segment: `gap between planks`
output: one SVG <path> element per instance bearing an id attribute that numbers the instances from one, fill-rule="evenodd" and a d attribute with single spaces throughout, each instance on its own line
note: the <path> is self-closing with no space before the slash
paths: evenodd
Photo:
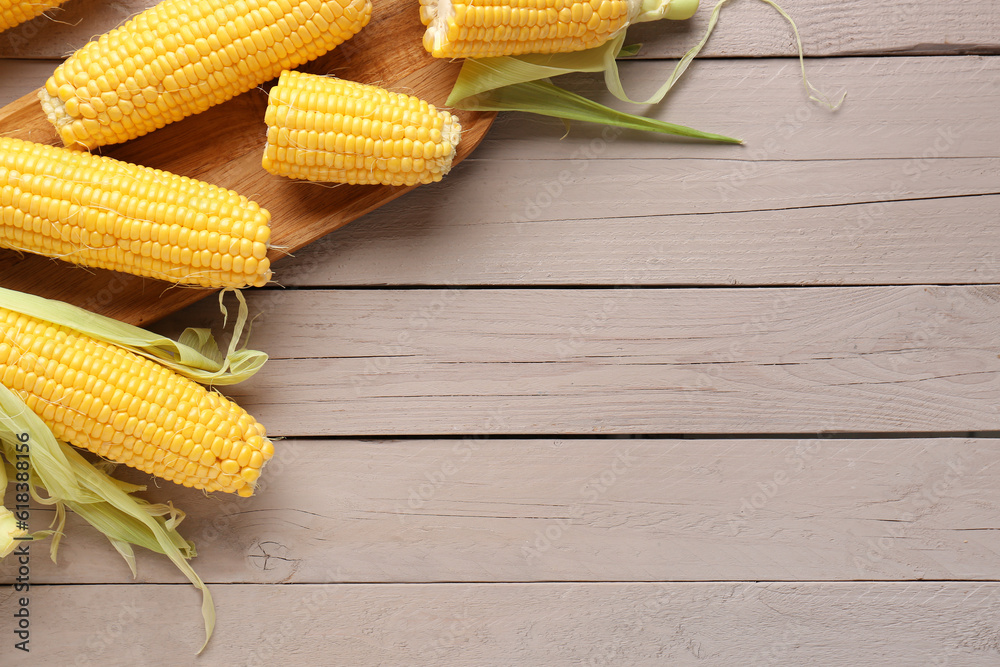
<path id="1" fill-rule="evenodd" d="M 731 440 L 573 439 L 323 441 L 294 439 L 277 443 L 275 459 L 266 468 L 258 494 L 249 499 L 212 496 L 166 484 L 152 486 L 147 495 L 151 502 L 172 502 L 188 514 L 181 532 L 199 547 L 197 570 L 207 582 L 260 583 L 677 581 L 1000 580 L 998 508 L 1000 504 L 1000 438 Z M 115 583 L 127 581 L 131 573 L 102 537 L 71 515 L 57 566 L 42 558 L 33 561 L 33 581 L 40 583 Z M 140 553 L 137 572 L 141 582 L 174 582 L 184 580 L 165 559 Z M 39 509 L 33 516 L 38 526 L 47 524 L 52 512 Z M 125 470 L 125 481 L 145 483 L 149 477 Z M 3 579 L 14 579 L 7 564 L 0 564 Z"/>
<path id="2" fill-rule="evenodd" d="M 996 397 L 1000 374 L 995 323 L 1000 314 L 1000 286 L 924 286 L 721 289 L 547 289 L 309 290 L 255 292 L 247 296 L 255 322 L 254 343 L 272 357 L 256 378 L 227 391 L 277 434 L 330 435 L 536 434 L 554 433 L 645 434 L 996 431 L 1000 423 Z M 172 334 L 189 325 L 217 325 L 218 304 L 204 302 L 165 322 L 161 331 Z"/>
<path id="3" fill-rule="evenodd" d="M 665 584 L 397 585 L 258 586 L 236 585 L 212 586 L 219 614 L 215 634 L 198 663 L 212 665 L 293 663 L 304 665 L 446 664 L 453 665 L 604 665 L 784 664 L 865 665 L 935 664 L 996 665 L 995 617 L 1000 611 L 1000 589 L 994 584 L 943 583 L 817 584 L 712 583 L 687 585 Z M 176 665 L 180 655 L 193 655 L 203 640 L 196 593 L 179 586 L 132 585 L 99 587 L 37 587 L 32 589 L 32 652 L 25 664 L 83 664 Z M 157 618 L 156 624 L 137 623 L 141 618 Z M 267 619 L 261 618 L 261 600 L 265 600 Z M 89 622 L 75 622 L 85 614 Z"/>

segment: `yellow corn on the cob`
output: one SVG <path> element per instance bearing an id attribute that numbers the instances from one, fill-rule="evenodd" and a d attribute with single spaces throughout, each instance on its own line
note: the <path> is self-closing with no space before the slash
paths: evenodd
<path id="1" fill-rule="evenodd" d="M 633 22 L 653 20 L 661 18 L 688 19 L 697 8 L 698 0 L 420 0 L 420 18 L 427 27 L 424 37 L 424 48 L 438 58 L 469 57 L 479 58 L 534 53 L 571 52 L 600 46 Z"/>
<path id="2" fill-rule="evenodd" d="M 90 148 L 125 141 L 206 109 L 256 87 L 282 72 L 322 55 L 359 32 L 370 20 L 371 0 L 165 0 L 82 48 L 57 68 L 39 94 L 45 114 L 56 127 L 66 145 Z"/>
<path id="3" fill-rule="evenodd" d="M 267 139 L 262 165 L 269 173 L 306 180 L 358 184 L 412 185 L 437 181 L 450 171 L 462 129 L 457 118 L 413 96 L 390 92 L 377 87 L 329 77 L 286 71 L 271 91 L 265 119 L 268 126 Z"/>
<path id="4" fill-rule="evenodd" d="M 60 5 L 64 0 L 0 0 L 0 31 L 11 28 L 36 17 L 51 8 Z"/>
<path id="5" fill-rule="evenodd" d="M 262 286 L 271 278 L 270 262 L 266 255 L 270 236 L 269 213 L 259 205 L 231 191 L 189 178 L 86 153 L 9 138 L 0 138 L 0 246 L 54 257 L 85 266 L 115 270 L 185 284 L 212 287 Z"/>
<path id="6" fill-rule="evenodd" d="M 111 460 L 186 486 L 211 491 L 235 492 L 244 497 L 252 494 L 262 466 L 273 455 L 273 446 L 266 436 L 265 428 L 233 402 L 158 363 L 117 346 L 91 338 L 67 328 L 0 308 L 0 382 L 19 396 L 46 423 L 57 438 Z"/>

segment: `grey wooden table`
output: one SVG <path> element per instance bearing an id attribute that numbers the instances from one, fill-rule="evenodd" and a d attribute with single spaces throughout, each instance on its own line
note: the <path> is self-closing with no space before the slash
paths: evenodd
<path id="1" fill-rule="evenodd" d="M 675 93 L 651 115 L 743 138 L 743 147 L 706 145 L 576 125 L 565 139 L 559 121 L 503 115 L 478 151 L 440 184 L 421 188 L 276 265 L 281 286 L 248 292 L 255 320 L 252 343 L 273 356 L 259 376 L 230 393 L 282 439 L 259 494 L 250 500 L 210 497 L 162 483 L 150 492 L 188 511 L 185 528 L 200 550 L 194 566 L 212 587 L 218 607 L 218 630 L 198 665 L 686 665 L 996 665 L 1000 660 L 1000 258 L 1000 8 L 991 0 L 961 2 L 786 0 L 803 33 L 809 74 L 817 88 L 849 97 L 835 114 L 805 98 L 788 26 L 765 4 L 741 0 L 724 13 L 718 32 Z M 0 591 L 0 656 L 17 664 L 177 665 L 185 663 L 202 642 L 197 593 L 166 562 L 143 553 L 137 581 L 105 540 L 72 519 L 58 565 L 34 558 L 31 655 L 12 652 L 10 588 Z M 82 2 L 0 37 L 0 103 L 41 85 L 59 57 L 136 10 L 137 4 Z M 627 86 L 637 96 L 654 89 L 707 23 L 708 7 L 687 25 L 644 25 L 631 36 L 645 44 L 639 61 L 622 66 Z M 217 324 L 215 305 L 204 302 L 158 325 Z M 605 100 L 598 77 L 577 76 L 567 85 Z"/>

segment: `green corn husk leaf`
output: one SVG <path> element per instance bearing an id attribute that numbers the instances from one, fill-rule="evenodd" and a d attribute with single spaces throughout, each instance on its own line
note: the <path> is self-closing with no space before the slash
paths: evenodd
<path id="1" fill-rule="evenodd" d="M 230 345 L 225 355 L 220 349 L 209 330 L 188 328 L 177 341 L 115 320 L 66 303 L 11 290 L 0 288 L 0 307 L 70 328 L 99 340 L 121 346 L 156 361 L 193 380 L 210 385 L 232 385 L 253 376 L 267 360 L 267 355 L 260 351 L 238 348 L 248 317 L 248 309 L 244 298 L 238 290 L 234 290 L 239 301 L 239 308 Z M 224 316 L 229 316 L 223 304 L 225 289 L 220 295 L 220 308 Z"/>
<path id="2" fill-rule="evenodd" d="M 633 129 L 728 143 L 743 143 L 737 139 L 612 109 L 554 85 L 547 78 L 573 72 L 600 72 L 613 68 L 616 56 L 622 53 L 634 54 L 639 47 L 623 48 L 624 30 L 614 38 L 597 48 L 577 52 L 540 55 L 509 56 L 478 59 L 466 59 L 453 89 L 447 101 L 448 105 L 467 110 L 498 111 L 521 111 L 571 120 L 590 122 Z"/>
<path id="3" fill-rule="evenodd" d="M 446 104 L 454 107 L 462 100 L 496 88 L 543 79 L 574 72 L 600 72 L 605 70 L 609 62 L 614 62 L 616 55 L 634 55 L 638 50 L 638 46 L 622 47 L 625 34 L 621 32 L 616 38 L 596 48 L 568 53 L 534 54 L 466 59 Z"/>
<path id="4" fill-rule="evenodd" d="M 640 101 L 634 100 L 624 91 L 616 59 L 636 55 L 638 46 L 624 47 L 625 31 L 621 31 L 613 38 L 599 47 L 570 53 L 534 54 L 465 60 L 455 85 L 447 101 L 447 105 L 467 110 L 502 111 L 522 111 L 561 118 L 565 120 L 578 120 L 732 143 L 743 143 L 734 139 L 657 121 L 650 121 L 657 126 L 649 126 L 645 117 L 615 111 L 564 91 L 556 86 L 538 88 L 527 85 L 571 72 L 604 72 L 606 87 L 616 98 L 629 103 L 649 105 L 661 102 L 685 72 L 707 42 L 717 25 L 722 8 L 730 0 L 719 0 L 712 11 L 707 29 L 700 41 L 679 60 L 666 82 L 650 98 Z M 804 52 L 796 24 L 774 0 L 760 0 L 777 10 L 791 26 L 797 45 L 803 83 L 810 98 L 834 111 L 842 104 L 846 94 L 833 103 L 809 82 L 805 71 Z M 673 131 L 679 127 L 683 132 Z"/>
<path id="5" fill-rule="evenodd" d="M 632 129 L 729 143 L 740 144 L 740 140 L 716 134 L 708 133 L 684 126 L 635 115 L 615 110 L 558 87 L 547 81 L 532 81 L 507 86 L 485 92 L 463 101 L 462 108 L 475 110 L 496 111 L 523 111 L 565 119 L 598 123 Z"/>
<path id="6" fill-rule="evenodd" d="M 195 556 L 194 546 L 176 531 L 181 513 L 168 506 L 151 504 L 129 494 L 121 484 L 87 461 L 72 447 L 56 439 L 44 422 L 28 408 L 22 399 L 5 386 L 0 385 L 0 443 L 4 457 L 11 466 L 16 462 L 17 434 L 27 433 L 30 437 L 29 460 L 32 494 L 39 502 L 56 506 L 58 527 L 50 550 L 54 561 L 64 517 L 63 507 L 69 507 L 105 535 L 126 561 L 135 575 L 134 555 L 131 545 L 141 546 L 168 557 L 175 565 L 202 594 L 202 607 L 206 636 L 202 651 L 214 631 L 215 611 L 211 593 L 186 560 Z M 42 497 L 36 492 L 39 487 L 49 495 Z"/>

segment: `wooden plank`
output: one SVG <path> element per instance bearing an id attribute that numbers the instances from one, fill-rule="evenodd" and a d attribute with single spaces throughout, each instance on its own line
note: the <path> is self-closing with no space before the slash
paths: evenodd
<path id="1" fill-rule="evenodd" d="M 197 663 L 208 665 L 401 665 L 405 664 L 492 665 L 692 665 L 696 664 L 873 666 L 922 665 L 993 666 L 997 660 L 996 621 L 1000 606 L 997 583 L 936 582 L 897 584 L 765 584 L 729 582 L 694 584 L 366 585 L 214 586 L 219 611 L 216 635 Z M 31 592 L 31 654 L 17 656 L 18 664 L 172 666 L 193 658 L 203 639 L 196 595 L 185 586 L 132 585 L 95 588 L 86 586 L 37 586 Z M 0 608 L 10 624 L 14 596 L 7 589 L 0 593 Z"/>
<path id="2" fill-rule="evenodd" d="M 575 198 L 549 198 L 544 187 L 505 208 L 479 201 L 480 164 L 464 170 L 438 191 L 416 191 L 323 238 L 275 266 L 277 279 L 285 287 L 401 285 L 612 285 L 625 280 L 637 285 L 796 285 L 970 283 L 1000 283 L 1000 229 L 994 222 L 1000 209 L 1000 198 L 993 196 L 952 197 L 767 210 L 762 198 L 777 195 L 765 178 L 754 176 L 743 200 L 710 199 L 710 185 L 700 189 L 704 199 L 662 188 L 662 199 L 652 204 L 653 196 L 637 197 L 642 203 L 616 205 L 603 179 L 613 167 L 611 160 L 574 184 Z M 727 206 L 761 206 L 761 211 L 679 214 L 686 206 Z M 503 164 L 503 171 L 528 184 L 528 162 Z M 522 202 L 522 211 L 547 218 L 513 223 L 508 213 Z M 784 196 L 803 191 L 790 182 Z M 544 209 L 531 200 L 551 204 Z"/>
<path id="3" fill-rule="evenodd" d="M 544 151 L 533 148 L 539 141 L 553 141 L 567 133 L 559 120 L 510 114 L 494 126 L 474 157 L 517 159 L 535 156 L 579 161 L 592 159 L 701 158 L 705 170 L 718 170 L 717 180 L 741 182 L 741 165 L 726 165 L 720 170 L 714 160 L 791 160 L 904 158 L 931 162 L 916 180 L 901 172 L 899 178 L 907 183 L 934 180 L 945 170 L 938 169 L 937 157 L 1000 157 L 997 107 L 1000 102 L 1000 58 L 970 57 L 887 57 L 822 59 L 808 62 L 811 83 L 834 99 L 846 91 L 844 105 L 834 112 L 806 98 L 797 59 L 697 60 L 664 103 L 652 109 L 625 105 L 608 94 L 602 76 L 576 75 L 562 78 L 561 85 L 608 105 L 743 139 L 746 146 L 716 145 L 617 131 L 583 123 L 573 124 L 567 138 Z M 623 63 L 622 78 L 627 91 L 638 100 L 652 94 L 669 74 L 669 67 L 648 62 Z"/>
<path id="4" fill-rule="evenodd" d="M 991 0 L 971 0 L 958 7 L 910 0 L 874 5 L 863 0 L 845 0 L 835 3 L 824 0 L 785 0 L 781 4 L 797 22 L 807 54 L 815 56 L 884 53 L 930 54 L 995 53 L 1000 50 L 1000 12 Z M 98 0 L 70 0 L 60 8 L 0 35 L 0 57 L 62 58 L 94 35 L 105 32 L 125 21 L 133 14 L 153 4 L 153 0 L 121 0 L 109 3 Z M 706 56 L 787 56 L 796 53 L 791 30 L 772 8 L 756 2 L 738 2 L 726 8 L 719 26 L 704 52 Z M 678 57 L 700 39 L 707 25 L 713 3 L 708 0 L 692 20 L 681 22 L 664 21 L 636 26 L 629 35 L 629 41 L 644 44 L 644 57 Z"/>
<path id="5" fill-rule="evenodd" d="M 3 106 L 40 87 L 52 72 L 54 68 L 54 64 L 48 61 L 40 60 L 0 60 L 0 106 Z"/>
<path id="6" fill-rule="evenodd" d="M 971 53 L 994 54 L 1000 51 L 1000 7 L 988 0 L 979 0 L 958 8 L 912 0 L 872 3 L 861 0 L 787 0 L 779 3 L 797 24 L 806 54 L 810 56 L 840 56 L 860 54 L 920 54 L 935 55 Z M 753 56 L 789 56 L 797 53 L 792 30 L 786 21 L 772 8 L 761 2 L 729 2 L 722 12 L 719 25 L 704 50 L 714 57 Z M 692 20 L 683 22 L 664 21 L 636 25 L 628 35 L 629 42 L 643 44 L 640 56 L 678 58 L 701 38 L 708 24 L 714 0 L 703 0 L 700 10 Z"/>
<path id="7" fill-rule="evenodd" d="M 197 570 L 206 581 L 236 583 L 631 581 L 1000 579 L 1000 466 L 1000 439 L 905 438 L 897 439 L 672 440 L 668 439 L 463 439 L 380 441 L 282 440 L 254 499 L 212 496 L 164 483 L 147 494 L 153 502 L 171 502 L 188 513 L 182 532 L 198 547 Z M 56 565 L 47 558 L 47 543 L 33 547 L 33 583 L 128 583 L 130 571 L 105 540 L 75 517 L 71 517 Z M 170 562 L 145 552 L 138 558 L 139 582 L 183 582 Z M 46 526 L 52 514 L 37 507 L 32 513 L 32 528 Z M 0 563 L 0 579 L 14 581 L 15 563 Z M 141 483 L 149 479 L 134 473 L 127 478 Z"/>
<path id="8" fill-rule="evenodd" d="M 1000 427 L 1000 366 L 996 337 L 1000 287 L 925 286 L 848 288 L 636 289 L 624 275 L 619 289 L 486 289 L 255 291 L 249 297 L 256 319 L 253 343 L 273 357 L 257 376 L 230 393 L 279 435 L 386 435 L 496 433 L 531 434 L 655 433 L 896 432 L 992 430 Z M 193 323 L 218 324 L 218 304 L 205 302 L 173 319 L 168 331 Z M 503 419 L 498 427 L 488 427 L 496 414 Z"/>

